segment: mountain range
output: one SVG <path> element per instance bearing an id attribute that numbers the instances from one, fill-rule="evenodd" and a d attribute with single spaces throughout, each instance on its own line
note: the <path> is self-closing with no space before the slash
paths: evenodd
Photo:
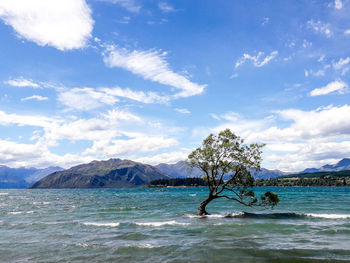
<path id="1" fill-rule="evenodd" d="M 187 167 L 185 161 L 180 161 L 174 164 L 160 164 L 153 166 L 128 160 L 115 159 L 111 159 L 107 161 L 96 161 L 86 164 L 82 164 L 66 170 L 60 167 L 49 167 L 44 169 L 28 168 L 11 168 L 0 165 L 0 188 L 25 188 L 32 185 L 32 188 L 75 188 L 122 187 L 137 187 L 146 184 L 155 179 L 183 178 L 188 177 L 201 177 L 202 173 L 199 169 L 195 168 L 190 171 Z M 319 168 L 307 168 L 299 173 L 307 173 L 329 171 L 339 171 L 350 170 L 350 158 L 344 158 L 337 163 L 332 165 L 325 165 Z M 277 170 L 271 170 L 263 168 L 259 171 L 252 171 L 252 174 L 255 179 L 270 179 L 290 174 Z"/>
<path id="2" fill-rule="evenodd" d="M 323 166 L 319 168 L 308 168 L 304 170 L 301 172 L 299 173 L 309 173 L 318 172 L 335 171 L 339 171 L 350 170 L 350 158 L 345 158 L 341 160 L 338 163 L 331 165 L 328 164 Z"/>

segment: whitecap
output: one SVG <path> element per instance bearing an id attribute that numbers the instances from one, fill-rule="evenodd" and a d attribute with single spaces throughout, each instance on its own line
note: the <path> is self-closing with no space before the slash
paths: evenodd
<path id="1" fill-rule="evenodd" d="M 318 214 L 312 213 L 308 213 L 305 215 L 312 217 L 322 218 L 331 219 L 343 219 L 350 218 L 350 214 Z"/>
<path id="2" fill-rule="evenodd" d="M 82 225 L 91 226 L 106 227 L 116 227 L 120 225 L 120 223 L 116 222 L 118 223 L 106 223 L 90 222 L 81 223 L 84 224 Z"/>
<path id="3" fill-rule="evenodd" d="M 193 196 L 191 197 L 198 196 L 195 194 L 189 194 L 189 196 Z"/>
<path id="4" fill-rule="evenodd" d="M 14 212 L 8 212 L 8 214 L 15 215 L 19 214 L 23 214 L 25 212 L 16 211 L 12 211 Z"/>
<path id="5" fill-rule="evenodd" d="M 8 195 L 10 193 L 1 192 L 0 195 L 1 196 Z"/>
<path id="6" fill-rule="evenodd" d="M 173 221 L 156 222 L 135 222 L 136 225 L 143 226 L 152 226 L 157 227 L 167 225 L 190 225 L 190 223 L 179 222 L 172 220 Z"/>
<path id="7" fill-rule="evenodd" d="M 83 243 L 77 243 L 76 245 L 80 247 L 84 247 L 83 248 L 89 247 L 89 244 Z"/>

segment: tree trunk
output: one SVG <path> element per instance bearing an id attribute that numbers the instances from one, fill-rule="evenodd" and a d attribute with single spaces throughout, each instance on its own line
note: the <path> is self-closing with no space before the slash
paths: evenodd
<path id="1" fill-rule="evenodd" d="M 210 202 L 214 199 L 216 199 L 210 194 L 208 198 L 201 202 L 198 208 L 197 215 L 201 216 L 205 215 L 209 215 L 210 214 L 206 211 L 206 207 L 209 203 Z"/>

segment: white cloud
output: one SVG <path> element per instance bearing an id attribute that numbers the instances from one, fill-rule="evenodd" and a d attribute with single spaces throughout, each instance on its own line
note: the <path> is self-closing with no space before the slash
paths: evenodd
<path id="1" fill-rule="evenodd" d="M 173 87 L 182 91 L 173 95 L 173 98 L 187 97 L 197 95 L 203 93 L 206 85 L 200 85 L 191 81 L 186 77 L 178 73 L 173 72 L 170 68 L 168 62 L 165 60 L 166 52 L 154 51 L 129 51 L 125 49 L 121 49 L 113 46 L 108 48 L 104 55 L 104 61 L 107 66 L 112 67 L 119 67 L 127 70 L 136 75 L 142 76 L 144 79 L 149 80 Z"/>
<path id="2" fill-rule="evenodd" d="M 315 96 L 326 95 L 332 93 L 336 93 L 341 94 L 345 93 L 346 90 L 348 86 L 345 82 L 341 81 L 335 81 L 331 82 L 325 86 L 320 88 L 317 88 L 313 90 L 310 92 L 310 96 Z"/>
<path id="3" fill-rule="evenodd" d="M 151 156 L 139 157 L 132 158 L 135 160 L 139 162 L 146 163 L 152 165 L 156 165 L 162 163 L 172 164 L 176 163 L 180 161 L 186 160 L 189 154 L 192 150 L 191 149 L 187 149 L 187 150 L 168 152 L 155 155 Z"/>
<path id="4" fill-rule="evenodd" d="M 182 108 L 175 108 L 175 112 L 176 111 L 182 114 L 190 114 L 191 113 L 188 109 Z"/>
<path id="5" fill-rule="evenodd" d="M 84 156 L 77 154 L 71 154 L 59 155 L 51 153 L 48 148 L 40 143 L 30 144 L 26 144 L 5 140 L 0 140 L 0 161 L 1 163 L 11 167 L 30 167 L 45 168 L 49 166 L 56 165 L 64 168 L 68 168 L 74 165 L 85 163 L 92 161 L 94 158 L 90 156 Z"/>
<path id="6" fill-rule="evenodd" d="M 169 4 L 165 2 L 159 2 L 158 6 L 161 11 L 168 13 L 169 12 L 173 12 L 177 10 L 172 6 Z"/>
<path id="7" fill-rule="evenodd" d="M 6 24 L 11 26 L 16 32 L 18 36 L 34 42 L 41 46 L 51 46 L 61 50 L 67 50 L 81 48 L 86 46 L 88 40 L 91 36 L 94 21 L 91 17 L 91 10 L 84 0 L 44 0 L 46 1 L 38 0 L 25 1 L 21 0 L 2 0 L 0 3 L 0 17 Z"/>
<path id="8" fill-rule="evenodd" d="M 54 122 L 62 122 L 58 119 L 55 119 L 44 116 L 38 115 L 27 115 L 9 114 L 3 111 L 0 111 L 0 125 L 10 125 L 14 124 L 20 126 L 44 127 L 48 127 Z"/>
<path id="9" fill-rule="evenodd" d="M 7 84 L 11 86 L 18 87 L 29 87 L 38 88 L 40 87 L 39 84 L 34 82 L 30 79 L 26 79 L 22 77 L 20 77 L 18 78 L 9 80 L 5 82 Z"/>
<path id="10" fill-rule="evenodd" d="M 48 100 L 48 98 L 43 96 L 37 95 L 33 95 L 33 96 L 22 98 L 21 101 L 35 100 L 42 101 Z"/>
<path id="11" fill-rule="evenodd" d="M 335 70 L 339 70 L 343 68 L 345 66 L 350 63 L 350 57 L 346 57 L 348 58 L 340 58 L 338 62 L 334 62 L 333 65 L 333 66 Z"/>
<path id="12" fill-rule="evenodd" d="M 263 57 L 264 56 L 264 52 L 257 52 L 259 53 L 255 56 L 250 55 L 245 53 L 235 64 L 235 68 L 237 68 L 239 67 L 247 61 L 249 60 L 252 61 L 254 66 L 257 67 L 261 67 L 267 64 L 272 60 L 278 55 L 278 51 L 272 51 L 270 54 L 270 55 Z"/>
<path id="13" fill-rule="evenodd" d="M 221 120 L 223 123 L 216 127 L 205 131 L 204 137 L 210 132 L 218 132 L 226 128 L 230 128 L 231 130 L 245 139 L 247 143 L 258 142 L 267 144 L 264 150 L 264 160 L 267 167 L 281 169 L 287 171 L 300 171 L 308 167 L 318 167 L 326 163 L 331 163 L 345 157 L 350 156 L 350 117 L 350 105 L 336 106 L 330 106 L 308 111 L 293 109 L 282 110 L 274 112 L 274 115 L 258 120 L 246 120 L 236 113 L 230 113 L 219 116 L 215 119 Z M 205 130 L 201 126 L 200 131 Z"/>
<path id="14" fill-rule="evenodd" d="M 15 125 L 20 126 L 39 127 L 32 134 L 32 138 L 33 144 L 21 144 L 9 141 L 0 141 L 0 162 L 14 167 L 31 165 L 38 167 L 53 165 L 59 165 L 64 167 L 96 159 L 103 159 L 115 157 L 123 158 L 133 155 L 138 155 L 141 153 L 149 153 L 177 145 L 178 141 L 174 138 L 167 137 L 175 131 L 172 127 L 165 127 L 159 122 L 152 121 L 147 121 L 132 113 L 121 110 L 115 109 L 109 111 L 98 118 L 78 119 L 66 119 L 51 118 L 43 116 L 10 114 L 0 111 L 0 126 L 6 126 Z M 53 154 L 50 149 L 52 147 L 60 147 L 60 142 L 67 140 L 73 144 L 77 141 L 87 142 L 91 143 L 91 147 L 84 148 L 81 153 L 60 155 Z"/>
<path id="15" fill-rule="evenodd" d="M 316 32 L 324 35 L 328 37 L 332 36 L 333 33 L 332 32 L 330 28 L 330 24 L 326 24 L 320 21 L 321 20 L 316 21 L 312 20 L 309 20 L 307 23 L 308 27 L 312 29 Z"/>
<path id="16" fill-rule="evenodd" d="M 77 110 L 86 111 L 94 109 L 103 106 L 104 104 L 111 105 L 115 104 L 119 100 L 117 98 L 111 95 L 107 94 L 103 92 L 97 91 L 91 88 L 72 88 L 74 89 L 66 90 L 60 93 L 58 98 L 59 102 L 68 107 L 69 108 Z"/>
<path id="17" fill-rule="evenodd" d="M 171 138 L 143 136 L 137 136 L 137 137 L 124 140 L 114 140 L 110 141 L 104 140 L 99 140 L 94 142 L 92 147 L 87 149 L 83 154 L 91 155 L 102 155 L 108 158 L 110 158 L 122 155 L 128 155 L 138 153 L 152 152 L 156 151 L 160 149 L 166 148 L 177 145 L 178 143 L 175 139 Z"/>
<path id="18" fill-rule="evenodd" d="M 344 32 L 345 35 L 350 35 L 350 29 L 346 30 Z"/>
<path id="19" fill-rule="evenodd" d="M 342 0 L 335 0 L 334 5 L 335 9 L 338 9 L 339 10 L 343 8 L 343 5 Z"/>
<path id="20" fill-rule="evenodd" d="M 135 0 L 100 0 L 98 1 L 104 2 L 108 2 L 114 4 L 118 4 L 126 9 L 130 12 L 137 13 L 141 10 L 141 6 L 138 4 L 137 4 Z"/>

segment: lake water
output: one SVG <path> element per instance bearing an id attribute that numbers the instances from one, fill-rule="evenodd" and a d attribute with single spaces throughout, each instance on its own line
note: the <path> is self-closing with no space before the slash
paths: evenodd
<path id="1" fill-rule="evenodd" d="M 198 205 L 207 195 L 207 188 L 126 189 L 51 190 L 0 190 L 0 262 L 237 262 L 241 263 L 252 262 L 297 262 L 350 262 L 350 188 L 300 188 L 271 188 L 258 188 L 259 192 L 270 190 L 279 193 L 280 203 L 274 210 L 251 210 L 229 200 L 214 200 L 206 209 L 213 214 L 205 219 L 194 216 Z"/>

